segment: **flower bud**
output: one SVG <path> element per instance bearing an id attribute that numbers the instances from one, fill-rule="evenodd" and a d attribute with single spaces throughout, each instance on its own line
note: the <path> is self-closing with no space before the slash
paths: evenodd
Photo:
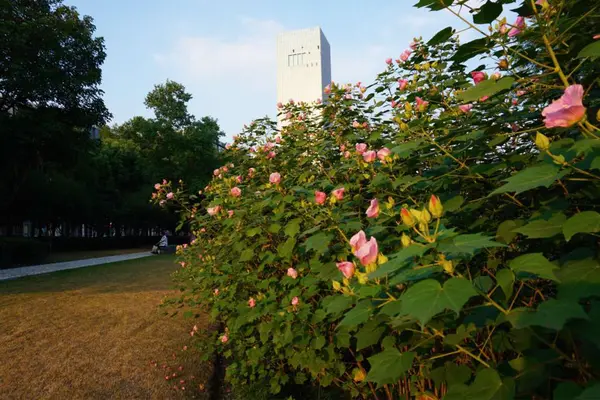
<path id="1" fill-rule="evenodd" d="M 409 227 L 413 227 L 416 223 L 416 221 L 412 214 L 406 208 L 402 208 L 401 213 L 402 222 Z"/>
<path id="2" fill-rule="evenodd" d="M 443 208 L 442 204 L 440 200 L 437 196 L 433 195 L 430 198 L 428 206 L 430 212 L 432 216 L 436 218 L 440 218 L 443 212 Z"/>
<path id="3" fill-rule="evenodd" d="M 404 248 L 405 248 L 411 245 L 412 241 L 410 237 L 404 233 L 402 233 L 401 239 L 401 243 Z"/>
<path id="4" fill-rule="evenodd" d="M 548 150 L 549 148 L 550 141 L 549 141 L 548 137 L 541 133 L 537 132 L 536 134 L 535 143 L 539 150 L 544 152 Z"/>
<path id="5" fill-rule="evenodd" d="M 356 275 L 360 284 L 366 284 L 368 280 L 368 277 L 366 273 L 363 273 L 357 272 Z"/>
<path id="6" fill-rule="evenodd" d="M 444 259 L 441 262 L 440 260 L 440 264 L 446 273 L 451 274 L 453 274 L 454 270 L 454 267 L 451 261 Z"/>
<path id="7" fill-rule="evenodd" d="M 421 217 L 420 222 L 426 224 L 430 222 L 432 218 L 431 214 L 430 214 L 426 208 L 423 208 L 422 212 L 421 210 Z"/>
<path id="8" fill-rule="evenodd" d="M 353 379 L 355 382 L 359 382 L 363 381 L 366 377 L 366 374 L 364 370 L 360 368 L 355 368 L 353 372 Z"/>
<path id="9" fill-rule="evenodd" d="M 505 59 L 501 59 L 498 64 L 498 67 L 501 69 L 507 69 L 508 67 L 508 61 Z"/>
<path id="10" fill-rule="evenodd" d="M 388 258 L 382 254 L 380 253 L 377 258 L 377 264 L 379 265 L 386 264 L 384 263 L 388 262 Z"/>
<path id="11" fill-rule="evenodd" d="M 333 280 L 332 283 L 333 288 L 336 292 L 337 291 L 341 290 L 341 286 L 340 282 Z"/>
<path id="12" fill-rule="evenodd" d="M 556 155 L 558 156 L 553 156 L 553 160 L 555 164 L 560 165 L 564 165 L 565 163 L 565 157 L 562 155 Z"/>

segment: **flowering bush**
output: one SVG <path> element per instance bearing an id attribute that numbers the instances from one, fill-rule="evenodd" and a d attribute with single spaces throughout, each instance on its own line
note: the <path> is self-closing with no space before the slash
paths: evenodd
<path id="1" fill-rule="evenodd" d="M 598 8 L 594 1 L 525 1 L 514 24 L 498 19 L 505 1 L 488 1 L 473 11 L 472 25 L 483 37 L 461 44 L 452 28 L 445 28 L 427 42 L 418 39 L 394 61 L 390 58 L 372 86 L 330 84 L 328 102 L 279 104 L 284 123 L 279 131 L 271 120 L 256 120 L 229 146 L 227 161 L 199 197 L 161 184 L 155 201 L 173 192 L 198 239 L 179 252 L 184 266 L 177 274 L 185 302 L 205 309 L 225 327 L 204 345 L 228 357 L 227 377 L 233 384 L 267 380 L 274 394 L 287 384 L 307 382 L 337 386 L 353 397 L 394 399 L 403 396 L 423 399 L 600 398 L 600 267 L 597 234 L 600 230 L 600 133 L 596 114 L 600 101 L 598 85 L 600 46 L 589 33 L 598 25 Z M 421 0 L 418 5 L 436 10 L 446 8 L 435 0 Z M 471 72 L 464 63 L 480 56 L 484 63 Z M 449 9 L 463 19 L 467 15 L 456 7 Z"/>

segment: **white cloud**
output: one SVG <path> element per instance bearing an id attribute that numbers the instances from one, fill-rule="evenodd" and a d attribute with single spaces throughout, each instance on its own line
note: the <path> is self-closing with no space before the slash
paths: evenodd
<path id="1" fill-rule="evenodd" d="M 275 45 L 276 35 L 283 30 L 283 26 L 274 20 L 261 20 L 245 17 L 238 17 L 240 35 L 232 39 L 212 36 L 187 36 L 181 37 L 175 42 L 171 51 L 155 55 L 155 60 L 163 67 L 173 69 L 188 82 L 192 83 L 229 84 L 237 84 L 253 90 L 274 90 L 275 78 Z"/>

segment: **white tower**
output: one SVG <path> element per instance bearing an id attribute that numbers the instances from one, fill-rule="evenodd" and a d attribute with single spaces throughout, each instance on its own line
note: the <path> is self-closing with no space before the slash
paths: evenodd
<path id="1" fill-rule="evenodd" d="M 319 26 L 295 31 L 285 32 L 278 35 L 277 42 L 277 101 L 285 104 L 291 99 L 298 101 L 312 102 L 318 99 L 325 100 L 326 96 L 322 90 L 331 82 L 331 71 L 330 46 Z"/>

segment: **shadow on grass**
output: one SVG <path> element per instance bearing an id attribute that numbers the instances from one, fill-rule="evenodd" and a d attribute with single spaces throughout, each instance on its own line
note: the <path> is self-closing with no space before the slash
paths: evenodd
<path id="1" fill-rule="evenodd" d="M 89 293 L 118 293 L 131 292 L 164 291 L 173 290 L 173 285 L 167 275 L 176 270 L 175 255 L 161 255 L 100 265 L 60 271 L 39 275 L 20 278 L 12 280 L 0 281 L 0 296 L 9 294 L 30 293 L 45 293 L 75 291 L 84 289 Z"/>

